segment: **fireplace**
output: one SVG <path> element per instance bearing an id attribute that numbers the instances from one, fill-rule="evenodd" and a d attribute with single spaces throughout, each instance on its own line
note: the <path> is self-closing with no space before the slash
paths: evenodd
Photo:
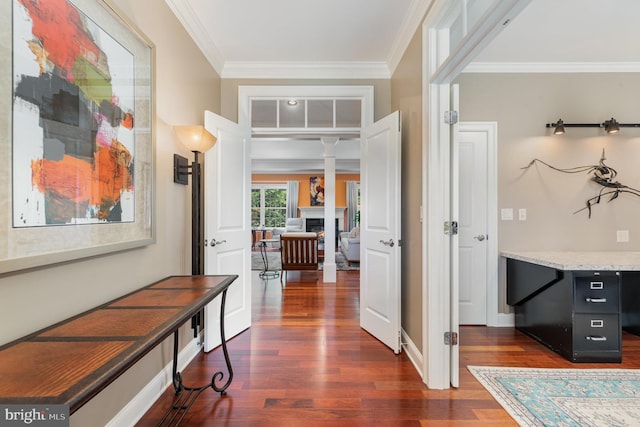
<path id="1" fill-rule="evenodd" d="M 318 233 L 319 232 L 324 231 L 324 218 L 306 218 L 305 222 L 306 226 L 305 228 L 307 232 L 314 232 Z M 335 220 L 335 246 L 337 249 L 338 245 L 339 227 L 339 221 L 337 217 Z"/>

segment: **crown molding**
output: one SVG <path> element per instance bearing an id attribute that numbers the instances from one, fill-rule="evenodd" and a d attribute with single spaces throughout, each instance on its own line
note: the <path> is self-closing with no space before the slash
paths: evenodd
<path id="1" fill-rule="evenodd" d="M 196 14 L 187 2 L 180 0 L 164 0 L 182 25 L 185 30 L 193 40 L 197 46 L 201 51 L 207 60 L 219 75 L 221 75 L 225 62 L 224 57 L 217 47 L 213 40 L 209 36 Z"/>
<path id="2" fill-rule="evenodd" d="M 635 73 L 640 72 L 640 62 L 472 62 L 461 72 L 466 73 Z"/>
<path id="3" fill-rule="evenodd" d="M 393 43 L 392 48 L 387 60 L 389 70 L 391 75 L 394 73 L 411 41 L 418 30 L 434 0 L 412 0 L 412 4 L 410 5 L 408 14 L 405 16 L 405 20 L 401 26 L 402 30 L 398 35 Z"/>
<path id="4" fill-rule="evenodd" d="M 390 73 L 386 62 L 281 62 L 227 61 L 221 74 L 221 78 L 254 78 L 277 79 L 390 79 Z"/>

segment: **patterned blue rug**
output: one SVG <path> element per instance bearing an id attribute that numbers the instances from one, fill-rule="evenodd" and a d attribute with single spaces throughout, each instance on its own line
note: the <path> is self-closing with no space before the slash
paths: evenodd
<path id="1" fill-rule="evenodd" d="M 555 369 L 511 368 L 476 366 L 467 367 L 477 379 L 521 426 L 560 426 L 565 427 L 640 426 L 640 370 L 606 369 Z"/>

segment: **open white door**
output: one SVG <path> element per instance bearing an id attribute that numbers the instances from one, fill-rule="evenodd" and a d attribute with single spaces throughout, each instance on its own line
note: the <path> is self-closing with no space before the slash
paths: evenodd
<path id="1" fill-rule="evenodd" d="M 250 167 L 250 130 L 241 128 L 238 124 L 232 122 L 209 111 L 205 111 L 205 128 L 217 137 L 217 142 L 212 149 L 205 153 L 204 175 L 205 207 L 204 229 L 205 237 L 205 274 L 236 274 L 240 277 L 229 287 L 225 307 L 225 336 L 227 340 L 251 326 L 251 289 L 250 248 L 251 244 L 249 195 L 251 182 Z M 209 351 L 221 344 L 219 320 L 221 297 L 217 298 L 205 307 L 204 350 Z"/>
<path id="2" fill-rule="evenodd" d="M 457 342 L 459 334 L 459 236 L 457 232 L 458 228 L 457 226 L 454 232 L 449 233 L 451 238 L 450 245 L 451 286 L 450 303 L 450 329 L 451 333 L 450 344 L 450 381 L 452 387 L 459 387 L 459 346 Z M 451 219 L 459 225 L 459 146 L 458 142 L 459 136 L 458 122 L 457 117 L 450 121 L 451 172 Z M 451 110 L 457 113 L 459 110 L 459 84 L 451 85 L 451 91 L 450 106 Z"/>
<path id="3" fill-rule="evenodd" d="M 390 348 L 397 354 L 401 349 L 400 342 L 401 320 L 401 280 L 400 270 L 401 250 L 400 246 L 401 226 L 400 218 L 401 200 L 401 136 L 400 131 L 401 121 L 399 112 L 395 112 L 383 119 L 361 130 L 361 210 L 360 225 L 361 229 L 360 320 L 361 327 Z"/>

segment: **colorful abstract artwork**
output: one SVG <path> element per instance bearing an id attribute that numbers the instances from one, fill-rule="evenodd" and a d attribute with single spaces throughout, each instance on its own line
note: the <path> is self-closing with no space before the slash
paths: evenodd
<path id="1" fill-rule="evenodd" d="M 324 177 L 310 177 L 310 206 L 324 206 Z"/>
<path id="2" fill-rule="evenodd" d="M 25 227 L 134 221 L 134 165 L 135 141 L 134 134 L 135 56 L 67 0 L 13 0 L 13 124 L 12 165 L 13 227 Z"/>

